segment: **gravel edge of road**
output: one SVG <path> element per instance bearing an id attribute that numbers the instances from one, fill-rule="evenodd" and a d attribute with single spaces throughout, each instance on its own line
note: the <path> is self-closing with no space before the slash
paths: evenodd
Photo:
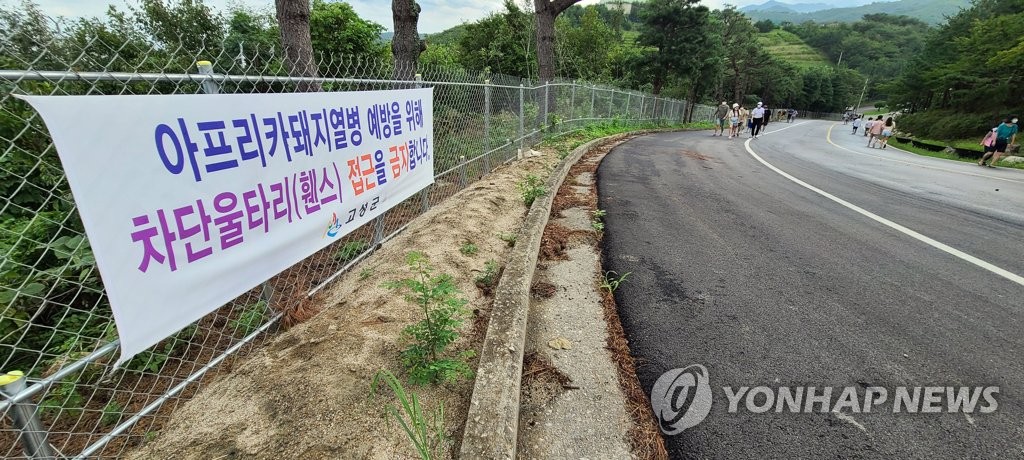
<path id="1" fill-rule="evenodd" d="M 459 457 L 463 458 L 514 459 L 516 455 L 521 389 L 521 382 L 531 287 L 540 249 L 542 236 L 550 215 L 555 193 L 548 193 L 536 200 L 528 212 L 495 292 L 491 317 L 482 347 Z M 603 143 L 660 130 L 641 130 L 594 139 L 576 148 L 555 167 L 545 184 L 548 191 L 556 191 L 560 189 L 571 168 L 590 150 Z"/>

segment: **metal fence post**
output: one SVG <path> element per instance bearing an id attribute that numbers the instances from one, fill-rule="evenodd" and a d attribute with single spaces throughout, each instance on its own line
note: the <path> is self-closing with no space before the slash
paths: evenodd
<path id="1" fill-rule="evenodd" d="M 36 406 L 29 398 L 22 402 L 16 403 L 10 406 L 10 415 L 13 421 L 14 428 L 20 431 L 20 437 L 27 456 L 34 459 L 55 458 L 55 454 L 48 441 L 48 433 L 37 416 L 38 412 Z M 0 377 L 0 390 L 6 397 L 13 397 L 26 389 L 26 380 L 22 371 L 12 371 Z"/>
<path id="2" fill-rule="evenodd" d="M 432 187 L 432 185 L 425 188 L 420 192 L 421 202 L 421 207 L 423 212 L 426 212 L 430 207 L 428 190 Z M 415 80 L 414 87 L 418 89 L 423 87 L 423 81 L 422 74 L 418 73 L 415 76 Z"/>
<path id="3" fill-rule="evenodd" d="M 219 94 L 220 90 L 219 84 L 211 77 L 209 78 L 204 78 L 201 83 L 204 93 L 209 94 Z M 203 60 L 196 63 L 199 74 L 212 76 L 213 74 L 212 62 Z"/>
<path id="4" fill-rule="evenodd" d="M 614 110 L 614 99 L 615 91 L 611 89 L 610 94 L 608 110 L 608 116 L 605 118 L 609 119 L 613 118 Z"/>
<path id="5" fill-rule="evenodd" d="M 589 117 L 591 119 L 595 118 L 594 117 L 594 113 L 596 94 L 596 86 L 591 85 L 591 99 Z"/>
<path id="6" fill-rule="evenodd" d="M 491 103 L 491 91 L 490 80 L 486 78 L 484 89 L 484 147 L 483 166 L 484 174 L 490 173 L 490 163 L 491 139 L 490 121 Z"/>
<path id="7" fill-rule="evenodd" d="M 546 131 L 548 125 L 549 109 L 549 82 L 545 80 L 544 87 L 544 95 L 543 114 L 540 127 L 542 131 Z"/>
<path id="8" fill-rule="evenodd" d="M 524 84 L 521 82 L 519 90 L 519 122 L 518 126 L 519 144 L 519 151 L 521 156 L 523 150 L 525 133 L 524 130 L 524 119 L 525 115 L 524 110 L 524 103 L 525 95 Z"/>
<path id="9" fill-rule="evenodd" d="M 640 107 L 639 111 L 638 120 L 643 121 L 645 116 L 644 112 L 645 102 L 645 97 L 642 93 L 638 96 L 640 96 Z"/>
<path id="10" fill-rule="evenodd" d="M 574 108 L 576 92 L 576 83 L 577 82 L 573 81 L 571 91 L 570 105 L 569 109 L 569 113 L 567 121 L 573 120 L 574 116 Z"/>
<path id="11" fill-rule="evenodd" d="M 459 159 L 461 164 L 460 171 L 460 190 L 466 188 L 468 184 L 468 174 L 467 170 L 468 168 L 468 164 L 465 156 L 460 156 Z"/>
<path id="12" fill-rule="evenodd" d="M 625 109 L 625 116 L 626 120 L 632 120 L 632 118 L 629 111 L 630 107 L 631 97 L 631 92 L 627 92 L 627 99 Z"/>

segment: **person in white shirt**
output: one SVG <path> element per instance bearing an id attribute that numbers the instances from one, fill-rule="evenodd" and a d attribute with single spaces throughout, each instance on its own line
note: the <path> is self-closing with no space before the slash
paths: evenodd
<path id="1" fill-rule="evenodd" d="M 762 102 L 758 102 L 756 107 L 752 111 L 751 115 L 753 124 L 752 137 L 757 138 L 759 134 L 764 123 L 765 110 Z"/>

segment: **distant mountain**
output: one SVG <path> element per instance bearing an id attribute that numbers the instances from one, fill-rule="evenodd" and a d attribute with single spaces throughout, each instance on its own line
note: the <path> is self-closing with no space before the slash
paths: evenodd
<path id="1" fill-rule="evenodd" d="M 392 41 L 394 34 L 394 32 L 393 32 L 387 31 L 389 32 L 382 32 L 380 35 L 380 40 L 383 42 L 388 42 Z M 429 34 L 426 34 L 420 33 L 419 36 L 421 39 L 425 38 Z"/>
<path id="2" fill-rule="evenodd" d="M 745 13 L 754 11 L 763 12 L 796 13 L 807 13 L 834 8 L 837 6 L 826 3 L 802 3 L 792 4 L 774 0 L 770 0 L 760 5 L 751 5 L 741 8 L 740 11 Z"/>
<path id="3" fill-rule="evenodd" d="M 748 6 L 740 10 L 755 21 L 767 19 L 777 23 L 786 22 L 799 23 L 807 21 L 822 22 L 856 22 L 866 14 L 886 13 L 893 15 L 904 15 L 916 18 L 931 24 L 940 24 L 945 22 L 947 16 L 951 16 L 970 6 L 971 0 L 904 0 L 884 2 L 878 1 L 860 6 L 824 9 L 808 12 L 801 12 L 797 8 L 815 4 L 789 4 L 773 0 L 769 0 L 766 4 Z"/>

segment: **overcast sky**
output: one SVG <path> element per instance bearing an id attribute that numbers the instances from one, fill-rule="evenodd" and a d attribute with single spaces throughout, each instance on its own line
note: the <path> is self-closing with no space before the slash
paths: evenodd
<path id="1" fill-rule="evenodd" d="M 502 9 L 503 0 L 418 0 L 423 10 L 419 23 L 419 32 L 424 33 L 432 33 L 441 31 L 462 23 L 475 21 L 494 11 Z M 74 17 L 101 16 L 105 13 L 108 4 L 123 6 L 127 0 L 34 0 L 48 15 Z M 391 2 L 386 0 L 348 0 L 360 17 L 379 23 L 388 30 L 392 30 Z M 273 10 L 274 0 L 205 0 L 207 4 L 219 10 L 226 10 L 230 4 L 241 4 L 257 9 Z M 726 3 L 741 6 L 763 3 L 768 0 L 703 0 L 702 4 L 714 9 L 720 8 Z M 835 0 L 782 0 L 787 3 L 836 3 Z M 583 0 L 582 5 L 598 3 L 598 0 Z M 854 0 L 841 2 L 845 4 L 864 3 L 866 2 Z M 15 4 L 15 0 L 0 0 L 5 5 Z"/>

